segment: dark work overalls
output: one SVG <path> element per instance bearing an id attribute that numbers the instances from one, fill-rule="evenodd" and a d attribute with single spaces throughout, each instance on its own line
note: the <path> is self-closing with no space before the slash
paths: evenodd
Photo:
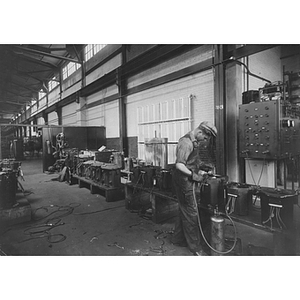
<path id="1" fill-rule="evenodd" d="M 179 170 L 175 169 L 173 178 L 179 206 L 179 213 L 176 221 L 174 234 L 171 242 L 178 244 L 183 244 L 186 242 L 191 252 L 196 252 L 201 250 L 200 235 L 200 231 L 198 226 L 197 209 L 193 194 L 193 181 Z M 201 161 L 198 151 L 198 145 L 193 136 L 193 132 L 189 132 L 179 140 L 176 151 L 176 163 L 183 163 L 186 167 L 194 172 L 198 172 Z"/>

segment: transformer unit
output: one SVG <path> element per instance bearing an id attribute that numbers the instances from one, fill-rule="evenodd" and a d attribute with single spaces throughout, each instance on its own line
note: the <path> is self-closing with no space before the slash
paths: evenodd
<path id="1" fill-rule="evenodd" d="M 280 159 L 298 155 L 300 154 L 300 121 L 298 117 L 287 112 L 286 106 L 282 105 L 280 100 L 271 100 L 273 101 L 257 102 L 240 105 L 239 108 L 239 146 L 240 156 L 246 158 L 269 159 Z"/>

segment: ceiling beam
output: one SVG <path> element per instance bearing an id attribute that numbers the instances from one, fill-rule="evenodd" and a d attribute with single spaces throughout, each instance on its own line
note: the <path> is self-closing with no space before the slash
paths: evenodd
<path id="1" fill-rule="evenodd" d="M 11 75 L 18 76 L 24 78 L 31 78 L 43 84 L 44 83 L 43 79 L 45 80 L 49 80 L 45 78 L 43 78 L 41 79 L 28 74 L 29 73 L 25 72 L 14 70 L 13 74 Z"/>
<path id="2" fill-rule="evenodd" d="M 0 113 L 9 114 L 14 114 L 18 112 L 20 111 L 15 109 L 14 110 L 12 109 L 9 111 L 1 109 L 0 108 Z"/>
<path id="3" fill-rule="evenodd" d="M 56 51 L 67 51 L 67 48 L 65 47 L 49 48 L 44 47 L 37 45 L 28 45 L 28 48 L 41 51 L 49 53 Z"/>
<path id="4" fill-rule="evenodd" d="M 45 72 L 49 72 L 49 70 L 37 70 L 33 71 L 22 71 L 23 73 L 30 74 L 38 73 Z"/>
<path id="5" fill-rule="evenodd" d="M 30 91 L 33 92 L 38 92 L 38 90 L 27 87 L 19 83 L 16 83 L 12 81 L 9 82 L 14 85 L 15 85 Z"/>
<path id="6" fill-rule="evenodd" d="M 54 54 L 41 51 L 32 49 L 30 48 L 26 48 L 18 46 L 15 46 L 15 48 L 19 49 L 26 52 L 26 51 L 31 53 L 41 55 L 50 57 L 62 60 L 64 60 L 76 63 L 82 64 L 82 62 L 78 60 L 67 57 L 55 55 Z"/>
<path id="7" fill-rule="evenodd" d="M 255 54 L 259 52 L 267 50 L 275 47 L 279 45 L 273 44 L 269 44 L 263 45 L 265 44 L 259 45 L 255 45 L 249 44 L 251 45 L 246 45 L 238 48 L 231 51 L 225 52 L 224 59 L 225 60 L 231 58 L 229 57 L 233 57 L 236 59 L 240 59 L 240 58 Z"/>
<path id="8" fill-rule="evenodd" d="M 50 68 L 52 70 L 56 70 L 58 67 L 55 65 L 51 63 L 42 61 L 43 60 L 39 60 L 35 58 L 30 57 L 24 54 L 18 53 L 14 53 L 16 54 L 20 57 L 21 55 L 21 58 L 19 59 L 23 60 L 39 65 L 40 65 Z"/>
<path id="9" fill-rule="evenodd" d="M 9 101 L 5 100 L 5 101 L 0 102 L 4 104 L 15 105 L 20 106 L 24 106 L 27 102 L 22 103 L 11 101 Z"/>
<path id="10" fill-rule="evenodd" d="M 7 89 L 4 89 L 4 91 L 5 91 L 16 96 L 26 98 L 31 98 L 29 99 L 33 98 L 31 96 L 27 96 L 15 93 Z"/>

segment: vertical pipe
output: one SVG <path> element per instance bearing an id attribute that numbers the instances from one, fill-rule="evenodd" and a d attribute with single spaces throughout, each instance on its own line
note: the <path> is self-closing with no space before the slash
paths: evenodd
<path id="1" fill-rule="evenodd" d="M 300 167 L 300 158 L 298 155 L 297 157 L 297 169 L 298 183 L 298 190 L 300 187 L 300 173 L 299 175 Z"/>
<path id="2" fill-rule="evenodd" d="M 0 159 L 2 159 L 2 126 L 0 126 Z"/>
<path id="3" fill-rule="evenodd" d="M 247 70 L 247 91 L 249 91 L 249 73 Z M 246 61 L 247 66 L 249 69 L 249 56 L 247 56 Z"/>
<path id="4" fill-rule="evenodd" d="M 286 167 L 287 169 L 286 159 L 283 160 L 284 170 L 284 189 L 288 188 L 287 187 L 287 174 Z"/>
<path id="5" fill-rule="evenodd" d="M 291 159 L 292 163 L 291 167 L 292 181 L 292 189 L 294 192 L 294 183 L 295 179 L 294 172 L 295 170 L 294 165 L 295 161 L 294 158 Z"/>

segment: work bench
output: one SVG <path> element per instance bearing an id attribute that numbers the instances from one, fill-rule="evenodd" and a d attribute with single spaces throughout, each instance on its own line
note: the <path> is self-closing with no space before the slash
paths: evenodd
<path id="1" fill-rule="evenodd" d="M 124 199 L 124 191 L 123 187 L 111 187 L 107 186 L 97 183 L 90 179 L 73 174 L 72 177 L 72 183 L 78 183 L 80 189 L 81 188 L 86 187 L 90 189 L 91 194 L 99 193 L 100 195 L 104 196 L 107 202 L 111 202 L 116 201 L 123 199 Z"/>

